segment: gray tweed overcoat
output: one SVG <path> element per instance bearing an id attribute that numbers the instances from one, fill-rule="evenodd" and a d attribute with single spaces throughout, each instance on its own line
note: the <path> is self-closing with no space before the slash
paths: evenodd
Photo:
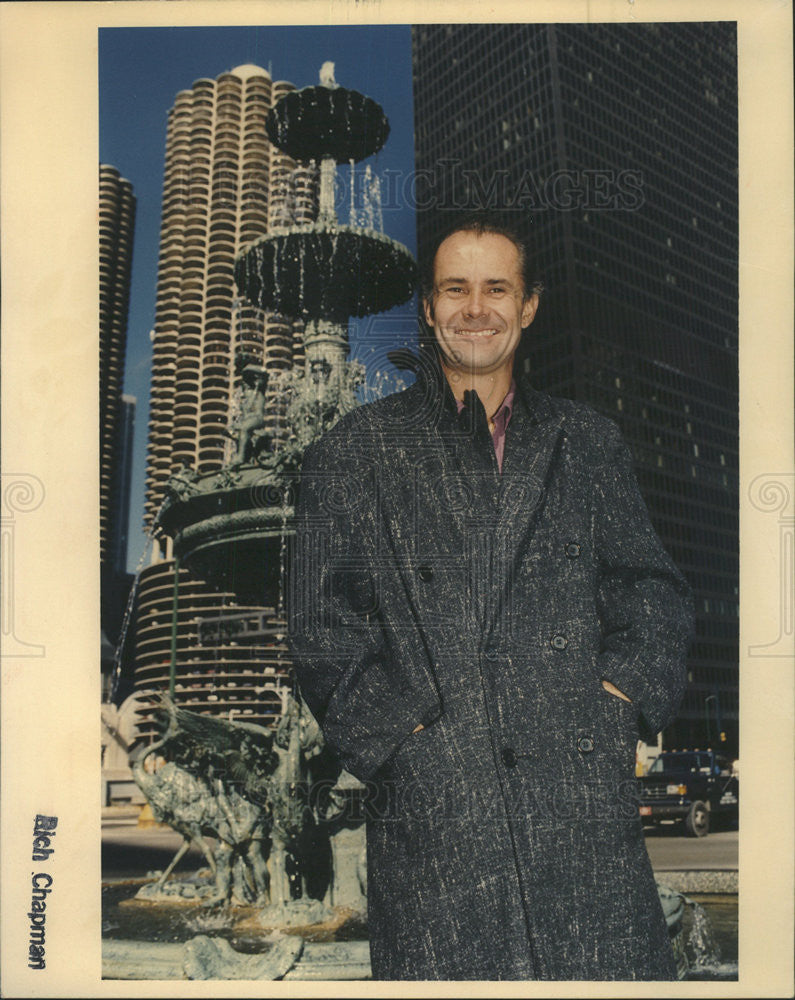
<path id="1" fill-rule="evenodd" d="M 349 414 L 305 453 L 289 594 L 292 644 L 301 691 L 344 767 L 366 784 L 369 920 L 373 978 L 447 980 L 557 979 L 561 980 L 674 979 L 672 952 L 638 818 L 633 767 L 639 725 L 655 733 L 672 718 L 684 689 L 686 649 L 692 625 L 689 589 L 655 536 L 633 475 L 630 456 L 614 424 L 585 406 L 537 393 L 520 377 L 500 475 L 482 406 L 471 393 L 460 416 L 440 370 L 426 367 L 412 387 Z M 631 705 L 604 690 L 605 677 L 632 699 Z"/>

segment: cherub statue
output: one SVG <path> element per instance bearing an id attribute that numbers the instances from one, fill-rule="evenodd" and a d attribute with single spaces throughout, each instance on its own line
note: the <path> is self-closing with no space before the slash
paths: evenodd
<path id="1" fill-rule="evenodd" d="M 258 446 L 263 446 L 262 436 L 255 433 L 265 426 L 265 395 L 268 382 L 268 373 L 263 367 L 253 364 L 246 364 L 241 373 L 241 386 L 240 413 L 229 432 L 237 441 L 236 455 L 230 464 L 234 468 L 254 459 Z"/>

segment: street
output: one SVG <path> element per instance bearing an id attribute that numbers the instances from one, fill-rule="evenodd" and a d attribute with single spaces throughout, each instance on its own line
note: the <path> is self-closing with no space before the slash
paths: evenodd
<path id="1" fill-rule="evenodd" d="M 703 838 L 684 837 L 675 826 L 663 826 L 656 829 L 645 829 L 645 840 L 654 871 L 677 870 L 737 870 L 738 862 L 738 830 L 718 830 Z"/>
<path id="2" fill-rule="evenodd" d="M 102 823 L 102 881 L 145 877 L 149 871 L 161 871 L 165 869 L 182 843 L 182 837 L 172 829 L 158 826 L 138 827 L 133 819 L 126 822 Z M 200 850 L 193 844 L 177 866 L 176 873 L 189 873 L 207 865 Z"/>
<path id="3" fill-rule="evenodd" d="M 102 879 L 141 877 L 154 870 L 164 870 L 182 842 L 180 835 L 170 829 L 156 826 L 139 828 L 131 815 L 115 820 L 103 818 L 102 837 Z M 645 839 L 654 871 L 678 870 L 738 870 L 738 830 L 718 830 L 701 839 L 682 836 L 677 825 L 645 828 Z M 205 866 L 204 858 L 196 847 L 192 847 L 178 865 L 177 872 L 189 872 Z"/>

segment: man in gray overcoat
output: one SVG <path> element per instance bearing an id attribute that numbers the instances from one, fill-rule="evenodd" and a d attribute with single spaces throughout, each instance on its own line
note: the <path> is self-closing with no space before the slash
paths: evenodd
<path id="1" fill-rule="evenodd" d="M 614 424 L 584 405 L 543 395 L 513 370 L 514 353 L 539 304 L 521 241 L 502 227 L 472 220 L 440 241 L 424 292 L 424 313 L 434 335 L 435 352 L 422 352 L 412 387 L 351 412 L 305 452 L 290 595 L 292 644 L 301 691 L 344 767 L 364 782 L 367 790 L 368 905 L 373 976 L 377 979 L 518 980 L 673 979 L 676 970 L 636 808 L 634 766 L 639 727 L 655 734 L 673 718 L 685 685 L 685 652 L 692 625 L 689 588 L 657 540 L 635 482 L 629 453 Z"/>

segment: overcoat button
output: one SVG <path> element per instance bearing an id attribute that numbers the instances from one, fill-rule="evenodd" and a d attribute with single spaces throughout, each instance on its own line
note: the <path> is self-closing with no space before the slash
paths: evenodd
<path id="1" fill-rule="evenodd" d="M 485 650 L 485 655 L 486 659 L 492 661 L 497 659 L 499 654 L 495 646 L 488 646 Z"/>
<path id="2" fill-rule="evenodd" d="M 580 554 L 581 548 L 579 544 L 574 542 L 566 544 L 566 553 L 567 557 L 572 558 L 577 558 Z"/>
<path id="3" fill-rule="evenodd" d="M 507 747 L 502 750 L 501 756 L 504 764 L 508 767 L 514 767 L 517 763 L 517 755 L 514 749 Z"/>
<path id="4" fill-rule="evenodd" d="M 581 736 L 577 740 L 577 749 L 581 752 L 585 753 L 593 751 L 594 747 L 594 740 L 590 737 Z"/>
<path id="5" fill-rule="evenodd" d="M 425 565 L 418 567 L 418 574 L 420 579 L 424 582 L 429 582 L 433 577 L 433 570 L 430 566 Z"/>
<path id="6" fill-rule="evenodd" d="M 551 647 L 557 650 L 562 650 L 566 648 L 568 644 L 568 641 L 566 637 L 560 634 L 555 634 L 550 641 Z"/>

